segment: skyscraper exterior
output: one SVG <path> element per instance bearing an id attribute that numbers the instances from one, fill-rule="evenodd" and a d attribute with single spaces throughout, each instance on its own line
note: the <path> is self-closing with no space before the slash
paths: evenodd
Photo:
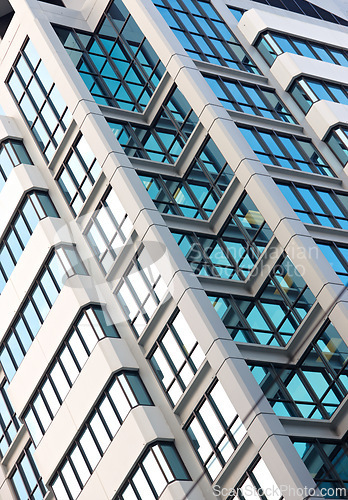
<path id="1" fill-rule="evenodd" d="M 346 2 L 291 0 L 2 0 L 0 4 L 0 367 L 0 500 L 42 500 L 203 500 L 221 499 L 258 500 L 348 498 L 348 296 L 346 288 L 348 280 L 348 10 Z"/>

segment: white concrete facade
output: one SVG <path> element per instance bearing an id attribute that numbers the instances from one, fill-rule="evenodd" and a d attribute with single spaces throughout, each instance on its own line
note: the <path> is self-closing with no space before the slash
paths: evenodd
<path id="1" fill-rule="evenodd" d="M 0 192 L 0 246 L 5 241 L 29 192 L 48 193 L 59 217 L 47 214 L 38 221 L 0 295 L 0 345 L 11 353 L 15 374 L 1 368 L 1 385 L 19 422 L 17 431 L 9 441 L 2 459 L 0 475 L 0 500 L 28 498 L 102 500 L 152 497 L 138 487 L 137 496 L 121 496 L 127 484 L 136 485 L 133 475 L 148 452 L 159 443 L 173 444 L 186 470 L 186 479 L 172 475 L 161 488 L 150 481 L 153 498 L 180 500 L 228 498 L 233 489 L 251 483 L 256 488 L 279 487 L 282 494 L 266 493 L 263 498 L 304 500 L 326 496 L 292 443 L 332 443 L 347 455 L 348 404 L 347 359 L 340 362 L 347 350 L 348 281 L 348 234 L 340 216 L 327 206 L 331 223 L 324 223 L 320 212 L 311 212 L 306 223 L 294 201 L 278 185 L 306 188 L 327 193 L 347 208 L 347 170 L 326 140 L 337 127 L 347 127 L 346 104 L 318 99 L 305 115 L 288 91 L 300 75 L 340 85 L 347 84 L 348 58 L 346 67 L 285 51 L 269 66 L 256 47 L 262 33 L 275 32 L 346 50 L 348 27 L 251 1 L 211 0 L 210 4 L 260 70 L 260 74 L 192 57 L 175 30 L 171 29 L 156 6 L 167 3 L 145 0 L 115 0 L 128 12 L 160 60 L 164 71 L 142 111 L 96 101 L 80 76 L 88 66 L 78 70 L 54 30 L 58 26 L 89 35 L 100 31 L 102 17 L 112 3 L 107 0 L 47 2 L 35 0 L 8 0 L 14 14 L 0 43 L 0 104 L 5 115 L 0 117 L 0 142 L 22 141 L 33 163 L 15 165 Z M 184 193 L 177 187 L 172 199 L 183 213 L 157 208 L 162 205 L 147 192 L 140 176 L 189 183 L 189 169 L 209 138 L 215 145 L 234 175 L 207 216 L 185 218 L 180 200 Z M 25 118 L 29 108 L 9 86 L 14 67 L 24 80 L 18 60 L 29 38 L 41 60 L 31 74 L 44 66 L 72 117 L 59 140 L 49 136 L 54 150 L 48 160 L 40 144 L 40 132 L 29 130 L 35 119 Z M 120 425 L 116 433 L 109 432 L 109 446 L 96 445 L 101 459 L 92 466 L 89 458 L 89 477 L 72 480 L 64 468 L 67 462 L 79 470 L 71 455 L 85 432 L 98 433 L 91 422 L 95 415 L 108 425 L 100 407 L 111 383 L 123 374 L 138 374 L 153 404 L 141 403 L 137 395 L 124 418 L 114 402 Z M 239 221 L 254 233 L 264 219 L 265 244 L 246 240 L 249 270 L 239 280 L 195 271 L 171 233 L 196 235 L 213 263 L 212 241 L 223 238 L 232 213 L 234 229 Z M 181 144 L 173 162 L 131 153 L 132 146 L 122 147 L 106 120 L 132 124 L 135 136 L 152 127 L 165 143 L 166 122 L 158 118 L 176 88 L 198 120 Z M 327 404 L 319 389 L 312 406 L 318 409 L 308 418 L 303 407 L 310 404 L 286 386 L 281 396 L 272 385 L 266 397 L 249 367 L 270 367 L 285 386 L 285 371 L 296 367 L 298 380 L 305 379 L 306 360 L 318 374 L 320 364 L 310 350 L 330 323 L 336 334 L 322 349 L 329 368 L 337 374 L 337 380 L 328 372 L 335 400 Z M 333 175 L 320 175 L 320 160 L 308 159 L 316 171 L 298 167 L 284 168 L 275 149 L 268 152 L 279 160 L 263 162 L 240 130 L 260 130 L 265 143 L 269 132 L 315 146 Z M 264 330 L 263 323 L 273 324 L 275 338 L 281 338 L 289 323 L 278 329 L 279 309 L 267 318 L 260 305 L 275 304 L 281 292 L 289 303 L 296 292 L 295 277 L 274 268 L 287 256 L 298 271 L 312 305 L 283 308 L 284 318 L 297 317 L 297 326 L 286 341 L 263 342 L 234 340 L 232 329 Z M 224 105 L 207 81 L 210 76 L 267 92 L 275 91 L 294 121 L 287 121 L 243 108 Z M 47 411 L 50 420 L 28 454 L 36 464 L 36 485 L 17 486 L 25 468 L 19 465 L 35 438 L 26 427 L 28 412 L 40 394 L 43 402 L 34 408 L 38 415 L 49 402 L 44 389 L 44 381 L 54 381 L 53 368 L 61 365 L 70 386 L 63 397 L 59 396 L 56 410 Z M 91 188 L 78 187 L 82 200 L 76 211 L 58 182 L 82 139 L 88 143 L 80 157 L 91 158 L 101 167 L 94 179 L 84 166 Z M 86 270 L 71 262 L 72 274 L 68 274 L 53 301 L 42 283 L 54 248 L 74 248 Z M 94 307 L 107 311 L 106 326 L 115 325 L 119 338 L 100 335 L 90 351 L 79 321 L 84 311 Z M 105 259 L 86 238 L 98 215 L 112 212 L 118 238 L 105 244 Z M 20 336 L 19 319 L 29 323 L 25 312 L 29 300 L 41 314 L 36 285 L 40 286 L 49 306 L 27 348 Z M 242 317 L 243 304 L 239 306 L 239 321 L 230 325 L 215 311 L 209 296 L 261 302 Z M 162 349 L 170 359 L 170 366 L 181 392 L 175 401 L 163 387 L 166 374 L 149 361 Z M 163 339 L 178 316 L 185 326 L 183 338 L 175 331 L 183 368 L 176 367 L 174 346 Z M 211 394 L 218 383 L 235 413 L 235 424 L 229 424 Z M 87 352 L 83 365 L 69 343 L 71 333 L 77 331 Z M 312 2 L 348 21 L 344 2 Z M 339 266 L 331 265 L 322 247 L 333 244 Z M 75 379 L 61 359 L 69 353 L 77 366 Z M 193 440 L 188 430 L 195 418 L 205 430 Z M 235 211 L 244 195 L 254 205 L 245 213 Z M 265 292 L 270 274 L 281 283 L 280 288 Z M 289 413 L 278 411 L 275 402 L 287 393 L 290 401 L 281 402 Z M 210 419 L 203 424 L 203 401 L 210 401 Z M 38 116 L 54 99 L 44 95 Z M 14 337 L 20 338 L 23 360 L 13 346 Z M 247 10 L 238 21 L 229 7 Z M 34 100 L 29 78 L 22 91 Z M 212 458 L 204 462 L 204 444 L 211 450 Z M 127 286 L 129 291 L 125 306 L 119 297 Z M 334 484 L 340 486 L 339 472 L 333 466 Z M 218 247 L 221 269 L 226 264 L 221 255 L 225 242 Z M 66 492 L 56 486 L 63 476 Z M 252 326 L 251 310 L 259 312 Z M 112 192 L 114 205 L 106 201 Z M 144 53 L 138 57 L 145 66 Z M 186 8 L 195 13 L 195 4 Z"/>

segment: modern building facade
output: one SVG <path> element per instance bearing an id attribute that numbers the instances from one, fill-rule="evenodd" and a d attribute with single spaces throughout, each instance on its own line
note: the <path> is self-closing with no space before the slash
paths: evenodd
<path id="1" fill-rule="evenodd" d="M 0 499 L 112 500 L 291 499 L 348 498 L 348 296 L 346 288 L 348 277 L 348 7 L 344 1 L 268 0 L 2 0 L 0 7 L 0 333 Z"/>

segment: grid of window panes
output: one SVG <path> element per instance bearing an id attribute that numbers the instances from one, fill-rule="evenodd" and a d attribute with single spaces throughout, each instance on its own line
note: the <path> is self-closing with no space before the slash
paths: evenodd
<path id="1" fill-rule="evenodd" d="M 311 3 L 307 0 L 253 0 L 259 3 L 266 4 L 274 7 L 301 14 L 307 16 L 337 24 L 348 26 L 348 21 L 318 6 Z"/>
<path id="2" fill-rule="evenodd" d="M 208 139 L 195 157 L 194 161 L 190 166 L 182 178 L 157 174 L 144 174 L 138 172 L 139 176 L 159 211 L 165 213 L 201 219 L 208 219 L 214 210 L 219 200 L 229 184 L 234 174 L 232 170 L 223 157 L 212 139 Z"/>
<path id="3" fill-rule="evenodd" d="M 253 498 L 253 500 L 282 500 L 283 497 L 279 488 L 272 475 L 268 469 L 265 463 L 259 455 L 256 457 L 247 469 L 240 480 L 232 490 L 231 494 L 227 498 L 227 500 L 237 499 L 238 500 L 244 500 L 249 498 Z"/>
<path id="4" fill-rule="evenodd" d="M 71 121 L 72 117 L 61 95 L 34 47 L 29 39 L 23 47 L 9 75 L 7 82 L 40 148 L 48 163 L 52 158 L 54 153 L 61 141 L 67 128 Z"/>
<path id="5" fill-rule="evenodd" d="M 174 317 L 169 320 L 161 334 L 157 340 L 149 355 L 149 360 L 161 385 L 173 406 L 176 404 L 198 370 L 205 358 L 204 352 L 199 345 L 194 334 L 183 315 L 180 311 L 176 311 Z"/>
<path id="6" fill-rule="evenodd" d="M 155 442 L 149 446 L 144 454 L 137 463 L 132 472 L 126 480 L 125 484 L 113 500 L 144 499 L 158 499 L 168 484 L 176 480 L 191 480 L 173 443 L 169 442 Z"/>
<path id="7" fill-rule="evenodd" d="M 133 226 L 128 216 L 113 189 L 108 189 L 106 194 L 98 205 L 86 230 L 85 235 L 92 249 L 97 260 L 105 273 L 109 272 L 121 248 L 131 232 L 133 228 Z"/>
<path id="8" fill-rule="evenodd" d="M 144 247 L 135 258 L 133 258 L 131 263 L 121 280 L 115 291 L 116 296 L 123 310 L 128 322 L 132 327 L 137 337 L 142 333 L 167 291 L 166 285 L 150 255 Z M 166 249 L 158 247 L 157 251 L 162 253 Z"/>
<path id="9" fill-rule="evenodd" d="M 331 63 L 348 67 L 348 51 L 318 42 L 316 42 L 302 38 L 295 37 L 291 35 L 283 34 L 272 32 L 263 32 L 260 36 L 256 44 L 256 46 L 267 62 L 272 65 L 277 56 L 285 52 L 292 53 L 319 60 Z"/>
<path id="10" fill-rule="evenodd" d="M 210 276 L 228 279 L 245 280 L 266 247 L 273 234 L 248 194 L 235 207 L 231 216 L 220 231 L 215 235 L 208 236 L 197 232 L 186 232 L 172 229 L 172 234 L 195 273 L 201 276 Z"/>
<path id="11" fill-rule="evenodd" d="M 246 434 L 246 430 L 221 384 L 219 381 L 215 380 L 211 387 L 207 390 L 202 399 L 191 415 L 188 422 L 185 427 L 188 436 L 200 460 L 207 471 L 211 480 L 215 479 L 232 455 L 240 442 Z"/>
<path id="12" fill-rule="evenodd" d="M 4 237 L 0 243 L 0 293 L 2 292 L 6 284 L 29 240 L 33 232 L 39 221 L 47 217 L 59 217 L 47 192 L 39 191 L 33 191 L 26 194 L 21 204 L 11 221 Z"/>
<path id="13" fill-rule="evenodd" d="M 296 449 L 319 488 L 326 491 L 321 493 L 327 498 L 347 498 L 348 486 L 348 447 L 346 439 L 342 441 L 322 440 L 318 439 L 310 440 L 293 439 L 293 443 Z"/>
<path id="14" fill-rule="evenodd" d="M 343 104 L 348 104 L 348 87 L 319 80 L 305 77 L 307 78 L 299 78 L 294 82 L 289 91 L 293 97 L 305 113 L 307 113 L 313 104 L 319 100 L 325 100 Z"/>
<path id="15" fill-rule="evenodd" d="M 128 156 L 144 158 L 163 163 L 174 163 L 180 154 L 185 144 L 190 136 L 198 121 L 197 117 L 186 100 L 177 88 L 163 106 L 160 114 L 149 127 L 145 126 L 134 125 L 130 123 L 119 123 L 109 120 L 108 122 L 113 132 Z"/>
<path id="16" fill-rule="evenodd" d="M 79 135 L 77 139 L 69 151 L 56 177 L 56 180 L 62 192 L 74 215 L 77 215 L 81 209 L 83 204 L 90 193 L 101 172 L 101 168 L 94 155 L 84 136 Z"/>
<path id="17" fill-rule="evenodd" d="M 0 191 L 1 191 L 11 172 L 13 168 L 21 164 L 33 164 L 22 142 L 18 140 L 8 139 L 0 143 Z"/>
<path id="18" fill-rule="evenodd" d="M 344 284 L 348 285 L 348 247 L 342 244 L 337 243 L 333 242 L 329 242 L 317 241 L 318 246 L 325 256 L 333 268 L 335 272 L 339 275 Z"/>
<path id="19" fill-rule="evenodd" d="M 0 389 L 0 457 L 3 457 L 14 439 L 20 427 L 20 424 L 15 413 L 13 409 L 10 401 L 7 394 L 8 385 L 8 381 L 5 379 L 2 383 Z"/>
<path id="20" fill-rule="evenodd" d="M 233 489 L 234 490 L 228 498 L 227 500 L 237 499 L 242 500 L 246 499 L 251 496 L 255 500 L 280 500 L 283 498 L 280 490 L 262 458 L 261 459 L 258 455 L 247 469 L 241 479 Z"/>
<path id="21" fill-rule="evenodd" d="M 290 112 L 281 101 L 274 90 L 262 86 L 229 79 L 217 76 L 211 76 L 205 75 L 206 80 L 225 108 L 232 110 L 283 121 L 289 123 L 296 123 Z"/>
<path id="22" fill-rule="evenodd" d="M 156 87 L 164 72 L 164 67 L 153 49 L 123 4 L 121 0 L 115 0 L 103 16 L 95 33 L 89 33 L 56 26 L 55 30 L 92 95 L 98 104 L 118 107 L 133 111 L 142 111 L 149 101 Z"/>
<path id="23" fill-rule="evenodd" d="M 348 160 L 348 128 L 346 127 L 340 126 L 335 128 L 330 132 L 325 141 L 332 150 L 344 167 Z"/>
<path id="24" fill-rule="evenodd" d="M 96 467 L 114 437 L 131 410 L 140 405 L 149 405 L 153 404 L 137 372 L 118 372 L 112 379 L 98 400 L 89 416 L 56 473 L 50 484 L 57 500 L 74 499 L 78 496 Z"/>
<path id="25" fill-rule="evenodd" d="M 285 346 L 304 319 L 314 303 L 316 299 L 288 256 L 274 268 L 257 293 L 252 297 L 246 296 L 215 294 L 209 294 L 209 298 L 232 338 L 238 342 L 256 343 L 266 345 L 274 345 Z"/>
<path id="26" fill-rule="evenodd" d="M 341 228 L 347 230 L 348 228 L 348 194 L 335 190 L 322 188 L 294 183 L 284 183 L 277 182 L 278 186 L 300 219 L 305 223 Z"/>
<path id="27" fill-rule="evenodd" d="M 260 74 L 259 70 L 230 29 L 216 11 L 211 4 L 201 0 L 175 0 L 174 2 L 170 0 L 154 0 L 154 3 L 187 52 L 192 58 L 253 73 Z"/>
<path id="28" fill-rule="evenodd" d="M 282 134 L 274 131 L 269 131 L 252 127 L 237 126 L 262 163 L 284 167 L 333 177 L 336 175 L 310 141 L 302 137 Z"/>
<path id="29" fill-rule="evenodd" d="M 47 492 L 33 457 L 34 449 L 34 445 L 29 441 L 16 463 L 10 478 L 12 484 L 19 500 L 27 500 L 29 499 L 42 500 L 45 496 Z"/>
<path id="30" fill-rule="evenodd" d="M 322 419 L 329 419 L 342 402 L 348 392 L 348 347 L 332 324 L 328 324 L 310 345 L 307 351 L 295 365 L 278 365 L 270 363 L 251 363 L 251 371 L 268 399 L 276 414 L 282 416 Z"/>
<path id="31" fill-rule="evenodd" d="M 86 308 L 79 314 L 57 354 L 51 363 L 33 397 L 23 413 L 25 422 L 35 446 L 39 443 L 55 416 L 98 341 L 106 337 L 116 338 L 119 336 L 106 311 L 99 306 L 94 305 Z"/>
<path id="32" fill-rule="evenodd" d="M 0 362 L 4 370 L 9 381 L 12 379 L 45 319 L 58 296 L 66 279 L 75 274 L 87 274 L 84 266 L 74 247 L 62 246 L 53 251 L 43 265 L 39 275 L 36 279 L 23 304 L 17 313 L 2 344 L 0 355 Z"/>

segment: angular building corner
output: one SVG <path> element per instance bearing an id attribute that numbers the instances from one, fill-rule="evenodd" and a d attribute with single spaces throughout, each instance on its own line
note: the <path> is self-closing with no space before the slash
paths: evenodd
<path id="1" fill-rule="evenodd" d="M 348 497 L 348 290 L 348 11 L 345 2 L 289 0 L 1 0 L 0 11 L 0 500 L 214 500 L 300 500 Z"/>

